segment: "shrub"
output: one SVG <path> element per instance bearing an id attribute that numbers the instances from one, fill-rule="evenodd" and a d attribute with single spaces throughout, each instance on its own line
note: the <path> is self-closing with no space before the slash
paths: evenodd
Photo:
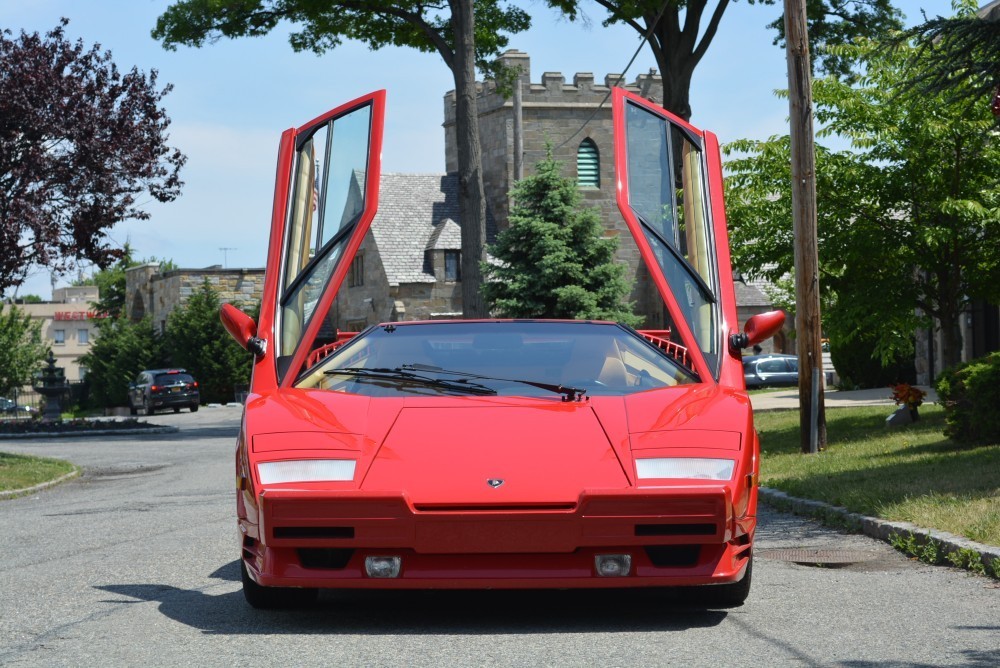
<path id="1" fill-rule="evenodd" d="M 899 383 L 915 383 L 916 375 L 912 356 L 899 355 L 887 365 L 883 365 L 876 351 L 874 338 L 866 338 L 856 334 L 849 342 L 831 335 L 830 345 L 831 361 L 845 389 L 880 388 Z"/>
<path id="2" fill-rule="evenodd" d="M 945 409 L 946 421 L 945 435 L 957 441 L 975 443 L 989 442 L 993 443 L 1000 442 L 1000 384 L 1000 352 L 995 352 L 983 357 L 960 365 L 941 374 L 936 383 L 938 396 Z"/>

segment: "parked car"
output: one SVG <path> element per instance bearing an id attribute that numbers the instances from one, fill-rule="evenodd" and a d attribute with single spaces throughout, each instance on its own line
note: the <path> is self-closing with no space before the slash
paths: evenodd
<path id="1" fill-rule="evenodd" d="M 793 355 L 769 354 L 744 357 L 743 362 L 744 377 L 747 388 L 754 388 L 772 386 L 793 386 L 798 385 L 798 357 Z"/>
<path id="2" fill-rule="evenodd" d="M 719 145 L 715 135 L 695 128 L 649 101 L 615 87 L 613 109 L 618 203 L 669 321 L 652 331 L 637 332 L 612 322 L 552 320 L 443 320 L 381 323 L 355 335 L 337 331 L 343 302 L 335 299 L 377 210 L 385 90 L 363 96 L 281 136 L 265 283 L 258 322 L 227 303 L 220 314 L 227 331 L 256 358 L 236 448 L 238 550 L 244 596 L 255 607 L 278 607 L 311 601 L 319 588 L 432 589 L 663 587 L 699 585 L 705 606 L 728 607 L 742 604 L 751 589 L 760 448 L 740 373 L 740 351 L 771 337 L 785 321 L 783 312 L 754 315 L 739 333 L 727 239 Z"/>
<path id="3" fill-rule="evenodd" d="M 129 406 L 131 415 L 135 415 L 141 410 L 148 415 L 153 415 L 156 409 L 172 408 L 175 413 L 186 407 L 195 412 L 199 409 L 200 395 L 197 381 L 184 369 L 153 369 L 140 372 L 134 382 L 129 384 Z"/>
<path id="4" fill-rule="evenodd" d="M 9 415 L 28 416 L 37 412 L 36 408 L 26 405 L 19 405 L 9 398 L 0 397 L 0 413 Z"/>

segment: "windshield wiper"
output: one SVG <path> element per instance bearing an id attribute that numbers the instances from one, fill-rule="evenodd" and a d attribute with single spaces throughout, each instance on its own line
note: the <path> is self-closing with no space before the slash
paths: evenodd
<path id="1" fill-rule="evenodd" d="M 407 364 L 400 368 L 461 376 L 463 380 L 456 380 L 455 383 L 467 383 L 468 379 L 487 380 L 525 384 L 534 387 L 563 395 L 563 401 L 579 401 L 583 399 L 587 389 L 569 387 L 551 383 L 522 379 L 515 379 L 489 376 L 465 372 L 448 370 L 431 365 L 417 364 Z"/>
<path id="2" fill-rule="evenodd" d="M 415 383 L 446 390 L 470 394 L 483 395 L 496 395 L 497 391 L 484 385 L 472 383 L 467 380 L 449 380 L 429 377 L 403 370 L 412 366 L 404 364 L 404 368 L 372 368 L 350 367 L 325 371 L 325 375 L 342 375 L 363 378 L 398 380 Z"/>

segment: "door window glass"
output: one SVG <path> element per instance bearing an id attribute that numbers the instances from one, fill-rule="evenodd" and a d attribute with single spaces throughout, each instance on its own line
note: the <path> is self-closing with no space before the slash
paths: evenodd
<path id="1" fill-rule="evenodd" d="M 626 108 L 626 131 L 629 204 L 638 217 L 661 272 L 710 368 L 715 373 L 718 367 L 721 334 L 718 326 L 717 285 L 710 220 L 707 205 L 705 169 L 701 148 L 684 129 L 635 104 L 627 103 Z"/>
<path id="2" fill-rule="evenodd" d="M 335 269 L 352 230 L 358 221 L 365 204 L 365 176 L 367 172 L 371 105 L 365 105 L 322 125 L 299 139 L 295 160 L 285 257 L 284 284 L 282 300 L 280 352 L 282 356 L 293 355 L 308 325 Z M 328 342 L 317 336 L 313 348 Z"/>

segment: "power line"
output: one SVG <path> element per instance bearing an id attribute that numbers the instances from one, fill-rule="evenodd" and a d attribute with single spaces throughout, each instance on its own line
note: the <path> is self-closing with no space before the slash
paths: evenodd
<path id="1" fill-rule="evenodd" d="M 665 0 L 654 20 L 651 22 L 647 31 L 633 55 L 618 78 L 605 96 L 590 115 L 576 131 L 565 140 L 553 149 L 555 151 L 567 144 L 589 124 L 611 96 L 611 89 L 617 86 L 624 80 L 625 76 L 639 54 L 643 47 L 649 39 L 652 33 L 666 9 L 672 0 Z"/>

